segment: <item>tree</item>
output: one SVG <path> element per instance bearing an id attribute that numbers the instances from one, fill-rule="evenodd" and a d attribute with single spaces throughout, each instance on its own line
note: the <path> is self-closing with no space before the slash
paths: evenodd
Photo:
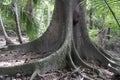
<path id="1" fill-rule="evenodd" d="M 22 44 L 23 43 L 22 40 L 22 36 L 21 32 L 19 19 L 18 10 L 16 2 L 16 0 L 13 0 L 13 10 L 15 17 L 16 27 L 18 38 L 19 42 Z"/>
<path id="2" fill-rule="evenodd" d="M 34 39 L 38 38 L 39 26 L 39 24 L 37 20 L 38 20 L 35 15 L 36 15 L 35 13 L 34 15 L 29 13 L 30 12 L 25 10 L 25 8 L 28 6 L 29 9 L 29 6 L 33 7 L 33 3 L 36 5 L 36 4 L 40 3 L 40 1 L 34 0 L 24 0 L 24 2 L 22 1 L 16 0 L 18 1 L 14 0 L 4 0 L 0 2 L 0 7 L 1 13 L 0 11 L 2 18 L 3 16 L 3 21 L 4 25 L 5 25 L 10 28 L 12 28 L 13 32 L 14 26 L 13 28 L 14 24 L 16 27 L 16 31 L 18 38 L 19 36 L 18 40 L 22 42 L 21 37 L 22 39 L 21 30 L 22 32 L 25 31 L 27 32 L 27 36 L 28 36 L 30 40 L 34 40 Z M 35 10 L 36 8 L 36 6 L 34 6 Z M 21 28 L 20 30 L 20 26 L 21 24 Z"/>
<path id="3" fill-rule="evenodd" d="M 118 61 L 109 55 L 103 49 L 92 43 L 88 35 L 86 26 L 85 15 L 85 4 L 81 4 L 81 2 L 84 0 L 56 0 L 55 5 L 53 16 L 50 24 L 46 32 L 39 38 L 29 43 L 20 45 L 19 46 L 13 45 L 14 46 L 9 46 L 8 49 L 18 50 L 27 51 L 32 51 L 40 53 L 38 54 L 43 54 L 44 56 L 42 59 L 32 62 L 21 65 L 16 66 L 12 67 L 0 67 L 0 74 L 16 74 L 17 72 L 28 73 L 33 73 L 32 77 L 31 75 L 31 80 L 38 74 L 40 73 L 44 73 L 50 71 L 52 71 L 65 68 L 67 66 L 68 66 L 75 69 L 79 66 L 82 66 L 94 70 L 100 77 L 102 73 L 98 69 L 94 68 L 93 68 L 85 61 L 93 62 L 99 65 L 103 66 L 107 68 L 111 71 L 119 74 L 120 73 L 119 69 L 118 69 L 120 65 Z"/>
<path id="4" fill-rule="evenodd" d="M 14 44 L 9 37 L 6 31 L 2 21 L 2 17 L 0 15 L 0 23 L 4 36 L 6 41 L 6 45 Z"/>

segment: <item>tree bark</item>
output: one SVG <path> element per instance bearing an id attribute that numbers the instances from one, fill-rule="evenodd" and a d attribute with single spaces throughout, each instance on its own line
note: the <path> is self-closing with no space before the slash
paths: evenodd
<path id="1" fill-rule="evenodd" d="M 10 39 L 7 33 L 3 24 L 2 17 L 0 15 L 0 23 L 4 36 L 6 41 L 6 45 L 14 44 Z"/>
<path id="2" fill-rule="evenodd" d="M 17 6 L 16 1 L 17 0 L 13 0 L 13 10 L 15 18 L 16 26 L 17 33 L 19 42 L 22 44 L 23 43 L 22 40 L 22 36 L 20 26 L 19 17 L 18 13 L 19 15 Z"/>
<path id="3" fill-rule="evenodd" d="M 5 29 L 4 25 L 3 24 L 2 17 L 0 15 L 0 22 L 2 29 L 2 30 L 4 34 L 4 35 L 6 42 L 8 38 L 9 38 Z"/>
<path id="4" fill-rule="evenodd" d="M 95 63 L 99 65 L 101 65 L 110 69 L 110 71 L 117 73 L 120 73 L 118 68 L 116 67 L 120 67 L 118 60 L 113 59 L 113 58 L 106 53 L 103 49 L 92 43 L 88 35 L 86 26 L 85 13 L 85 4 L 80 5 L 80 2 L 84 1 L 82 0 L 56 0 L 55 5 L 53 16 L 50 25 L 45 33 L 39 38 L 29 43 L 20 45 L 18 46 L 9 46 L 9 48 L 16 49 L 16 50 L 33 51 L 39 52 L 39 54 L 43 53 L 46 54 L 51 53 L 46 57 L 41 59 L 34 62 L 18 66 L 12 67 L 5 68 L 0 68 L 0 74 L 6 74 L 8 73 L 7 70 L 9 70 L 9 73 L 13 70 L 14 74 L 19 71 L 27 73 L 29 71 L 33 71 L 29 73 L 32 73 L 34 70 L 33 76 L 32 74 L 31 80 L 38 74 L 40 73 L 44 73 L 51 70 L 55 70 L 65 68 L 66 66 L 72 68 L 76 69 L 78 66 L 82 66 L 90 69 L 95 71 L 100 77 L 102 72 L 97 69 L 90 66 L 87 62 Z M 77 11 L 76 15 L 79 17 L 74 17 L 75 14 L 74 13 L 76 9 Z M 78 20 L 79 21 L 74 21 L 74 20 Z M 29 69 L 29 70 L 27 69 L 28 67 Z M 77 18 L 79 19 L 74 19 Z M 73 23 L 76 22 L 75 24 Z"/>

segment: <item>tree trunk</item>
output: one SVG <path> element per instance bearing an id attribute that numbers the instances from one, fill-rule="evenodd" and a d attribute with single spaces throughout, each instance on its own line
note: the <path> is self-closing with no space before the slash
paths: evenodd
<path id="1" fill-rule="evenodd" d="M 2 29 L 2 30 L 4 34 L 4 35 L 6 42 L 8 38 L 9 38 L 5 29 L 4 25 L 3 24 L 2 17 L 0 15 L 0 22 Z"/>
<path id="2" fill-rule="evenodd" d="M 93 9 L 91 5 L 89 17 L 90 19 L 90 29 L 93 29 Z"/>
<path id="3" fill-rule="evenodd" d="M 19 15 L 17 6 L 16 1 L 17 0 L 13 0 L 13 10 L 15 18 L 16 26 L 17 33 L 19 42 L 22 44 L 23 43 L 22 40 L 22 36 L 20 26 L 19 17 L 18 13 Z"/>
<path id="4" fill-rule="evenodd" d="M 82 0 L 56 0 L 55 5 L 53 16 L 50 25 L 45 33 L 39 38 L 29 43 L 20 45 L 18 46 L 9 46 L 8 48 L 19 50 L 28 51 L 32 51 L 39 52 L 39 54 L 44 53 L 44 54 L 48 54 L 47 57 L 44 58 L 37 61 L 33 62 L 18 66 L 5 68 L 0 68 L 0 74 L 6 74 L 11 72 L 12 70 L 12 75 L 14 72 L 14 74 L 18 72 L 23 72 L 27 73 L 28 72 L 32 73 L 34 71 L 33 76 L 32 74 L 31 80 L 39 73 L 44 73 L 51 70 L 55 70 L 65 68 L 67 65 L 68 67 L 76 69 L 78 66 L 82 66 L 90 69 L 95 71 L 98 75 L 102 73 L 98 70 L 99 69 L 93 68 L 85 62 L 87 61 L 92 63 L 93 62 L 97 64 L 101 65 L 110 69 L 110 71 L 112 71 L 116 73 L 119 73 L 119 70 L 115 67 L 119 67 L 117 60 L 114 59 L 110 56 L 102 49 L 96 45 L 92 43 L 88 35 L 86 26 L 85 13 L 85 4 L 80 5 L 80 2 L 84 1 Z M 107 65 L 109 64 L 110 66 Z"/>
<path id="5" fill-rule="evenodd" d="M 6 41 L 6 45 L 14 44 L 10 39 L 8 35 L 7 34 L 7 33 L 3 24 L 2 17 L 0 15 L 0 23 L 4 36 Z"/>

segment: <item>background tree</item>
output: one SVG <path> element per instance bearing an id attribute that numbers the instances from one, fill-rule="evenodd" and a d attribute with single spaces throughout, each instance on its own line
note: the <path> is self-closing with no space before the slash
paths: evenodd
<path id="1" fill-rule="evenodd" d="M 108 7 L 104 0 L 97 0 L 99 1 L 93 0 L 89 0 L 87 1 L 87 5 L 88 15 L 89 13 L 91 3 L 94 4 L 93 8 L 94 10 L 92 18 L 93 22 L 93 27 L 95 27 L 95 29 L 89 29 L 89 33 L 91 38 L 94 42 L 99 43 L 100 41 L 98 40 L 103 40 L 101 41 L 103 42 L 98 45 L 104 46 L 109 45 L 117 41 L 118 39 L 119 41 L 119 25 L 118 27 L 119 21 L 119 14 L 118 16 L 119 9 L 120 7 L 118 6 L 119 2 L 118 0 L 107 0 L 107 2 L 110 8 L 108 8 Z M 100 39 L 95 36 L 98 35 L 105 37 L 104 38 L 101 37 Z M 106 37 L 110 37 L 109 41 Z M 100 45 L 103 43 L 105 42 L 105 44 L 104 45 Z M 114 17 L 115 14 L 116 20 Z M 110 33 L 111 34 L 106 34 L 106 33 Z M 89 17 L 86 18 L 89 19 Z M 113 15 L 112 13 L 113 11 Z M 104 35 L 102 35 L 103 33 Z M 105 31 L 105 34 L 104 33 Z"/>
<path id="2" fill-rule="evenodd" d="M 13 44 L 14 44 L 12 41 L 9 37 L 3 24 L 2 17 L 0 15 L 0 23 L 4 36 L 6 41 L 6 45 Z"/>
<path id="3" fill-rule="evenodd" d="M 15 17 L 16 27 L 18 38 L 19 41 L 22 45 L 23 41 L 22 43 L 22 37 L 20 25 L 19 18 L 18 10 L 16 0 L 12 0 L 13 5 L 12 6 Z"/>

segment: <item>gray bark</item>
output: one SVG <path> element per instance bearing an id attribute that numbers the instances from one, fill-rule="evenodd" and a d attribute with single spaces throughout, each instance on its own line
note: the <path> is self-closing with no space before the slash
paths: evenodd
<path id="1" fill-rule="evenodd" d="M 0 23 L 4 36 L 6 41 L 6 45 L 8 45 L 12 44 L 13 45 L 14 44 L 10 38 L 9 37 L 3 24 L 2 17 L 0 15 Z"/>
<path id="2" fill-rule="evenodd" d="M 13 0 L 13 10 L 15 18 L 16 26 L 17 33 L 18 39 L 21 44 L 23 43 L 22 40 L 22 36 L 20 26 L 19 17 L 18 13 L 19 15 L 18 10 L 16 0 Z"/>
<path id="3" fill-rule="evenodd" d="M 67 66 L 68 66 L 75 69 L 79 66 L 82 66 L 90 69 L 93 70 L 101 77 L 101 72 L 97 69 L 92 67 L 85 62 L 85 61 L 89 60 L 90 62 L 95 61 L 94 63 L 101 65 L 110 69 L 110 71 L 117 73 L 120 73 L 118 68 L 116 67 L 120 67 L 117 60 L 114 59 L 110 56 L 101 48 L 92 43 L 88 35 L 86 26 L 85 13 L 85 5 L 82 5 L 78 6 L 81 1 L 84 1 L 82 0 L 56 0 L 55 5 L 55 7 L 51 23 L 46 32 L 38 39 L 29 43 L 17 46 L 9 46 L 9 48 L 17 49 L 21 50 L 37 51 L 40 53 L 38 54 L 45 53 L 51 53 L 46 57 L 41 59 L 30 63 L 18 66 L 5 68 L 0 68 L 0 74 L 6 74 L 12 72 L 16 73 L 17 72 L 21 71 L 26 73 L 29 71 L 33 71 L 29 73 L 32 73 L 34 70 L 33 76 L 32 74 L 31 80 L 39 73 L 44 73 L 51 70 L 55 70 L 64 68 Z M 73 22 L 75 20 L 73 14 L 75 9 L 78 10 L 79 14 L 78 20 L 75 25 Z M 110 66 L 107 65 L 110 64 Z"/>
<path id="4" fill-rule="evenodd" d="M 3 24 L 2 17 L 0 15 L 0 22 L 3 33 L 6 40 L 8 39 L 6 38 L 9 38 L 5 29 L 4 25 Z"/>

